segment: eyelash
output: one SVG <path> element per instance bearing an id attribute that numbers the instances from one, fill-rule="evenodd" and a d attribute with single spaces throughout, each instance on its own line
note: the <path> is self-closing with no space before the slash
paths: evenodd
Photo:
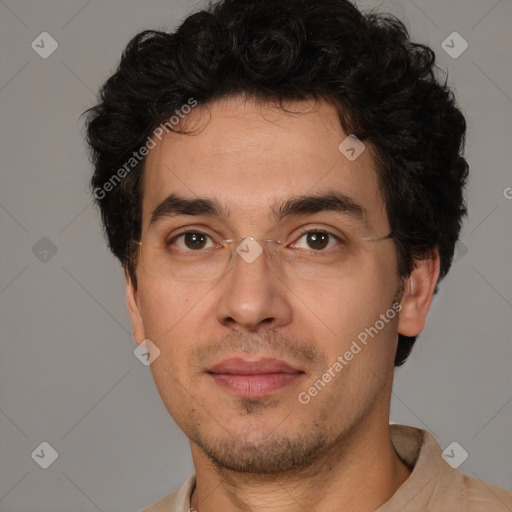
<path id="1" fill-rule="evenodd" d="M 315 229 L 310 229 L 305 231 L 291 243 L 295 244 L 306 235 L 313 233 L 324 233 L 333 238 L 340 244 L 344 244 L 345 242 L 342 238 L 327 230 L 322 228 Z M 171 246 L 173 242 L 174 242 L 181 237 L 188 234 L 198 234 L 205 235 L 213 241 L 212 237 L 206 233 L 199 230 L 195 230 L 187 229 L 187 230 L 179 232 L 170 239 L 165 243 L 166 247 Z M 327 250 L 320 250 L 316 251 L 312 249 L 309 251 L 319 253 L 323 252 L 327 252 Z M 187 251 L 188 252 L 203 252 L 200 250 L 195 251 L 191 250 Z"/>

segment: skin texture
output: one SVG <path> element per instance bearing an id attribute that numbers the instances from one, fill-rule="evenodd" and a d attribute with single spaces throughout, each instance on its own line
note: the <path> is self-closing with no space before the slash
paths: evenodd
<path id="1" fill-rule="evenodd" d="M 392 239 L 364 246 L 350 274 L 328 280 L 289 280 L 276 275 L 262 256 L 250 264 L 237 257 L 229 272 L 216 279 L 189 282 L 157 277 L 141 264 L 137 269 L 137 291 L 126 274 L 128 306 L 137 343 L 149 338 L 161 351 L 150 367 L 160 395 L 172 417 L 189 438 L 197 481 L 191 504 L 198 512 L 252 510 L 315 510 L 373 511 L 389 499 L 411 473 L 395 454 L 389 435 L 389 408 L 398 332 L 411 337 L 422 332 L 440 269 L 437 252 L 418 263 L 407 280 L 398 278 L 396 255 Z M 287 108 L 301 114 L 291 114 L 269 104 L 259 104 L 241 97 L 231 97 L 194 110 L 186 117 L 185 128 L 198 130 L 194 136 L 169 133 L 148 155 L 145 167 L 141 242 L 160 239 L 185 226 L 206 227 L 220 239 L 250 237 L 264 239 L 303 232 L 311 223 L 300 218 L 289 219 L 285 225 L 275 226 L 269 206 L 302 194 L 318 194 L 335 190 L 348 196 L 367 210 L 367 222 L 376 237 L 391 232 L 379 188 L 370 144 L 353 163 L 337 149 L 347 135 L 341 128 L 335 108 L 323 101 L 288 102 Z M 297 381 L 262 398 L 243 398 L 216 384 L 206 370 L 218 361 L 235 356 L 248 358 L 273 357 L 287 362 L 304 373 Z M 226 219 L 190 216 L 168 219 L 165 225 L 149 227 L 151 212 L 170 192 L 189 198 L 205 197 L 217 200 L 231 212 Z M 391 307 L 397 298 L 403 309 L 305 406 L 298 401 L 297 394 L 308 389 L 351 345 L 352 341 Z M 316 213 L 313 227 L 329 228 L 332 212 Z"/>

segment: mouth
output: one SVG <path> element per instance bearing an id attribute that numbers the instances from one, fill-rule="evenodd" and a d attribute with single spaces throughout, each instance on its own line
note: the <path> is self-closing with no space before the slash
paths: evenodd
<path id="1" fill-rule="evenodd" d="M 305 372 L 277 359 L 265 358 L 254 361 L 236 357 L 224 360 L 207 370 L 207 374 L 212 378 L 215 383 L 230 392 L 243 397 L 265 397 L 278 390 L 294 384 L 304 376 Z"/>

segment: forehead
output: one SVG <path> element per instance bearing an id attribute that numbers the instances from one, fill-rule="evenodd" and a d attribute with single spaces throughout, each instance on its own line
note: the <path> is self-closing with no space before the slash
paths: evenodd
<path id="1" fill-rule="evenodd" d="M 245 219 L 262 215 L 271 218 L 269 204 L 277 204 L 289 197 L 331 190 L 340 192 L 362 205 L 375 222 L 383 215 L 383 206 L 379 191 L 371 148 L 367 143 L 364 151 L 352 162 L 339 150 L 339 146 L 348 136 L 341 127 L 336 109 L 326 102 L 313 100 L 289 102 L 285 105 L 288 112 L 270 104 L 260 103 L 237 96 L 223 99 L 205 106 L 196 106 L 184 119 L 184 129 L 193 131 L 192 135 L 168 133 L 149 151 L 145 164 L 143 186 L 143 230 L 147 227 L 152 211 L 171 193 L 190 198 L 213 198 L 227 206 L 234 216 L 242 213 Z"/>

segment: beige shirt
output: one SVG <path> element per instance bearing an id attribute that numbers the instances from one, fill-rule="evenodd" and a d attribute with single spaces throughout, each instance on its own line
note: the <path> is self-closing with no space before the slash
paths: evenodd
<path id="1" fill-rule="evenodd" d="M 409 477 L 389 500 L 375 512 L 512 512 L 512 493 L 475 478 L 470 477 L 451 467 L 442 457 L 442 449 L 432 435 L 428 432 L 414 427 L 398 425 L 390 425 L 391 441 L 398 455 L 413 471 Z M 191 475 L 178 490 L 148 508 L 143 512 L 190 512 L 190 497 L 195 485 L 195 475 Z"/>

